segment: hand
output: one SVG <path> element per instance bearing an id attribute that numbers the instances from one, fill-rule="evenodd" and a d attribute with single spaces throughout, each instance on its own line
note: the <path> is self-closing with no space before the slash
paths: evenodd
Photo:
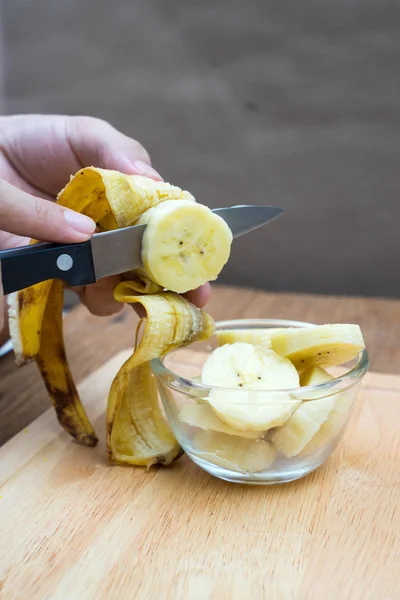
<path id="1" fill-rule="evenodd" d="M 161 180 L 161 176 L 151 167 L 150 157 L 140 143 L 124 135 L 102 120 L 86 117 L 26 115 L 0 118 L 0 249 L 9 248 L 27 244 L 30 238 L 63 243 L 86 241 L 94 233 L 95 223 L 89 218 L 61 207 L 51 202 L 73 174 L 83 167 L 90 166 L 113 169 L 129 174 L 138 174 Z M 114 300 L 112 292 L 121 278 L 111 277 L 76 290 L 82 301 L 94 315 L 109 315 L 120 310 L 123 306 Z M 210 297 L 210 286 L 207 284 L 185 296 L 199 306 L 204 306 Z M 0 304 L 0 315 L 3 302 L 1 293 Z"/>

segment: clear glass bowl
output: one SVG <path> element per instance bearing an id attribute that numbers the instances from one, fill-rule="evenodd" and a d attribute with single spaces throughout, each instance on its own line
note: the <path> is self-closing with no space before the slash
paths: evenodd
<path id="1" fill-rule="evenodd" d="M 168 353 L 163 359 L 153 359 L 152 365 L 165 413 L 177 439 L 187 455 L 198 465 L 211 474 L 227 481 L 251 484 L 272 484 L 288 482 L 303 477 L 323 464 L 336 448 L 347 424 L 359 391 L 361 381 L 368 369 L 368 355 L 364 349 L 353 361 L 328 370 L 334 379 L 322 384 L 289 390 L 256 392 L 233 389 L 228 390 L 202 385 L 200 379 L 202 367 L 209 355 L 218 345 L 214 336 L 208 340 Z M 292 406 L 292 416 L 280 427 L 275 427 L 264 432 L 246 432 L 230 429 L 218 416 L 208 403 L 208 394 L 220 394 L 218 402 L 225 402 L 248 411 L 274 411 L 279 403 Z M 306 428 L 308 442 L 301 451 L 297 451 L 301 444 L 297 446 L 296 455 L 286 455 L 282 450 L 282 427 L 286 426 L 283 439 L 283 448 L 288 434 L 287 425 L 302 403 L 311 403 L 318 414 L 324 404 L 331 407 L 328 418 L 315 433 L 307 428 L 307 419 L 300 418 L 300 412 L 296 418 L 302 437 Z M 216 330 L 265 329 L 291 327 L 306 327 L 313 324 L 294 321 L 265 319 L 218 321 Z M 297 435 L 293 420 L 288 430 Z M 198 419 L 199 405 L 202 416 L 201 427 Z M 193 422 L 193 413 L 198 416 Z M 226 407 L 219 405 L 223 412 Z"/>

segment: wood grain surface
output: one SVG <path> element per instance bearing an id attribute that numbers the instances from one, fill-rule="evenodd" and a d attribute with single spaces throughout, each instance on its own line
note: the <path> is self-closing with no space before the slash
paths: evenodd
<path id="1" fill-rule="evenodd" d="M 276 294 L 237 288 L 215 286 L 213 296 L 208 309 L 215 319 L 248 318 L 264 317 L 294 319 L 318 323 L 341 322 L 359 323 L 362 328 L 371 360 L 371 369 L 379 372 L 400 374 L 400 301 L 390 300 L 293 294 Z M 67 349 L 72 370 L 76 381 L 81 381 L 119 351 L 130 346 L 133 342 L 136 318 L 131 308 L 127 307 L 118 315 L 110 317 L 94 317 L 82 306 L 67 315 L 64 326 Z M 0 360 L 0 444 L 4 443 L 47 409 L 49 402 L 46 391 L 34 364 L 18 369 L 14 363 L 14 356 L 10 354 Z"/>
<path id="2" fill-rule="evenodd" d="M 251 487 L 222 482 L 202 471 L 185 456 L 171 467 L 151 470 L 108 466 L 103 442 L 95 449 L 77 446 L 59 427 L 51 409 L 0 449 L 0 529 L 3 541 L 0 547 L 0 596 L 2 600 L 44 600 L 130 600 L 134 598 L 169 600 L 241 600 L 248 598 L 283 600 L 397 600 L 400 596 L 399 563 L 400 559 L 399 472 L 400 440 L 397 429 L 400 418 L 400 376 L 369 374 L 342 442 L 327 463 L 302 480 L 281 486 Z M 104 410 L 108 389 L 115 372 L 126 356 L 126 352 L 118 355 L 80 385 L 81 396 L 101 438 L 104 434 Z"/>

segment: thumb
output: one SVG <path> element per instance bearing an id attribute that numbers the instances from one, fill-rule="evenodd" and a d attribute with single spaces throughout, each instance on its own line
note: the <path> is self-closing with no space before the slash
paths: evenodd
<path id="1" fill-rule="evenodd" d="M 37 239 L 41 241 L 46 241 L 62 243 L 76 243 L 85 241 L 91 237 L 95 230 L 95 224 L 93 220 L 86 216 L 58 205 L 50 201 L 35 197 L 20 190 L 0 179 L 0 229 L 10 233 Z"/>

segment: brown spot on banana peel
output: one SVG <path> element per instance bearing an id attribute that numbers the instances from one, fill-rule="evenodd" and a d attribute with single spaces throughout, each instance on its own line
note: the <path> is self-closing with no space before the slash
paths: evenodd
<path id="1" fill-rule="evenodd" d="M 75 407 L 77 396 L 77 392 L 74 384 L 72 380 L 68 381 L 68 390 L 64 391 L 52 385 L 48 381 L 48 376 L 43 365 L 40 370 L 59 422 L 67 433 L 68 433 L 77 441 L 87 446 L 93 447 L 97 445 L 98 439 L 94 431 L 91 433 L 84 429 L 77 426 L 77 421 L 75 411 Z"/>
<path id="2" fill-rule="evenodd" d="M 24 299 L 21 292 L 20 294 L 19 292 L 18 297 L 18 310 L 20 313 L 23 309 L 24 305 Z"/>
<path id="3" fill-rule="evenodd" d="M 150 460 L 146 466 L 147 473 L 152 467 L 159 466 L 167 466 L 171 464 L 180 458 L 184 453 L 183 449 L 180 446 L 177 451 L 173 453 L 169 453 L 169 455 L 159 455 L 154 457 Z"/>
<path id="4" fill-rule="evenodd" d="M 184 450 L 180 447 L 173 452 L 171 452 L 167 455 L 160 454 L 154 457 L 150 458 L 148 462 L 145 466 L 147 472 L 149 472 L 151 468 L 168 466 L 179 459 L 179 458 L 185 454 Z M 112 455 L 109 448 L 108 451 L 108 456 L 110 465 L 126 466 L 130 466 L 129 463 L 123 464 L 120 460 L 116 460 Z"/>

